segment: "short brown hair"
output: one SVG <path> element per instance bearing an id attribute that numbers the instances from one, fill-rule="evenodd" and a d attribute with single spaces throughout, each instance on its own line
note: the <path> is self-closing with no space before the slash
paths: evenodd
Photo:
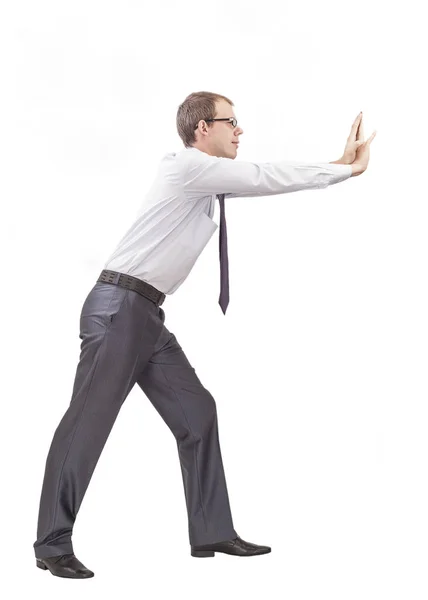
<path id="1" fill-rule="evenodd" d="M 195 129 L 200 120 L 205 120 L 215 118 L 215 112 L 216 108 L 215 103 L 221 100 L 225 100 L 232 106 L 234 106 L 233 102 L 225 96 L 205 91 L 190 94 L 179 107 L 177 113 L 176 121 L 178 133 L 183 142 L 185 147 L 190 147 L 196 142 Z M 213 124 L 209 123 L 206 125 L 210 126 Z"/>

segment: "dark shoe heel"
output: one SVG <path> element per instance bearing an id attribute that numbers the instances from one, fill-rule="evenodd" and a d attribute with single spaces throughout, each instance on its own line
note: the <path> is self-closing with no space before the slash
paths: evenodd
<path id="1" fill-rule="evenodd" d="M 194 557 L 214 557 L 215 553 L 214 551 L 206 550 L 193 550 L 192 548 L 191 553 L 191 555 Z"/>
<path id="2" fill-rule="evenodd" d="M 42 562 L 37 559 L 36 558 L 36 563 L 37 567 L 43 569 L 43 570 L 47 570 L 47 566 Z"/>

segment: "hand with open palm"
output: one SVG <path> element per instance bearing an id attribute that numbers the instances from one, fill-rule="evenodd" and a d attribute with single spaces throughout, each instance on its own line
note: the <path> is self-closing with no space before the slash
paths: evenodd
<path id="1" fill-rule="evenodd" d="M 356 118 L 351 128 L 351 131 L 348 137 L 343 155 L 339 162 L 343 164 L 353 164 L 353 176 L 359 175 L 367 169 L 369 158 L 370 145 L 376 134 L 375 130 L 368 140 L 364 141 L 363 120 L 362 111 Z"/>

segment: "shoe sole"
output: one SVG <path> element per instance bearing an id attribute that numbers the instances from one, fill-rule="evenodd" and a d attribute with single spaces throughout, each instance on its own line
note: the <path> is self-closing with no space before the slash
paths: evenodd
<path id="1" fill-rule="evenodd" d="M 259 552 L 252 554 L 236 554 L 222 551 L 200 550 L 195 550 L 191 549 L 191 557 L 214 557 L 216 552 L 217 552 L 234 556 L 245 557 L 256 556 L 266 554 L 271 552 L 271 549 L 264 551 Z"/>

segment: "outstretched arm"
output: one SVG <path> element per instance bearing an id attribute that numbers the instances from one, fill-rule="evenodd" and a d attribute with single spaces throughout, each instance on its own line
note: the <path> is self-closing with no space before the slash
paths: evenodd
<path id="1" fill-rule="evenodd" d="M 261 163 L 238 161 L 227 158 L 211 156 L 202 152 L 197 151 L 187 154 L 187 162 L 182 172 L 184 193 L 188 200 L 198 199 L 202 196 L 224 193 L 228 197 L 245 197 L 275 195 L 310 189 L 320 189 L 345 180 L 352 176 L 353 172 L 352 165 L 332 163 L 321 163 L 289 161 L 266 162 Z"/>
<path id="2" fill-rule="evenodd" d="M 204 195 L 224 193 L 226 197 L 248 197 L 280 194 L 309 189 L 320 189 L 343 181 L 353 176 L 361 175 L 368 168 L 370 145 L 376 134 L 376 130 L 365 142 L 361 112 L 354 121 L 341 159 L 327 163 L 305 163 L 293 161 L 282 161 L 269 163 L 237 162 L 231 159 L 214 157 L 198 152 L 190 155 L 191 161 L 185 174 L 184 188 L 186 196 L 189 200 Z"/>

